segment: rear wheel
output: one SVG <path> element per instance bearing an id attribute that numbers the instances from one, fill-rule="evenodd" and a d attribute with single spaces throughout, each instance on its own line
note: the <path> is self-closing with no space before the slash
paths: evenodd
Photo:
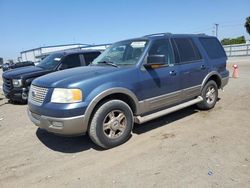
<path id="1" fill-rule="evenodd" d="M 112 100 L 103 104 L 98 108 L 93 117 L 88 131 L 89 135 L 93 142 L 102 147 L 106 149 L 114 147 L 119 145 L 127 141 L 130 137 L 133 125 L 133 115 L 131 110 L 129 106 L 124 102 L 120 100 Z"/>
<path id="2" fill-rule="evenodd" d="M 218 97 L 218 88 L 216 82 L 212 80 L 208 81 L 202 90 L 202 92 L 201 94 L 203 98 L 203 101 L 197 104 L 197 106 L 199 109 L 206 110 L 212 109 L 215 105 L 217 101 Z"/>

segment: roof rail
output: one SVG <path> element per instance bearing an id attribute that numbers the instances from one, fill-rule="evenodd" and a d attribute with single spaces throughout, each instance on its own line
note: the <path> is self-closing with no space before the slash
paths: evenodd
<path id="1" fill-rule="evenodd" d="M 157 36 L 164 36 L 172 34 L 168 32 L 164 32 L 166 33 L 156 33 L 143 36 L 144 37 Z"/>
<path id="2" fill-rule="evenodd" d="M 196 35 L 207 35 L 204 33 L 199 33 Z"/>

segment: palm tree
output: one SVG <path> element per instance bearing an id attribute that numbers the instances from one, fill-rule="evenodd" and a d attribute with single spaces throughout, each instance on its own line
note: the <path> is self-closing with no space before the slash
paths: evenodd
<path id="1" fill-rule="evenodd" d="M 245 27 L 249 35 L 250 35 L 250 16 L 246 18 Z"/>

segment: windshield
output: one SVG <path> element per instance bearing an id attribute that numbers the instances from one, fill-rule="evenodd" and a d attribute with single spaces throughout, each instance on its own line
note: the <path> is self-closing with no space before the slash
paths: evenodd
<path id="1" fill-rule="evenodd" d="M 91 63 L 94 64 L 104 64 L 102 63 L 110 64 L 114 64 L 118 66 L 123 65 L 133 65 L 137 63 L 143 52 L 147 44 L 147 41 L 145 40 L 131 40 L 127 41 L 124 41 L 116 43 L 111 46 L 107 49 Z"/>
<path id="2" fill-rule="evenodd" d="M 62 58 L 63 54 L 52 54 L 50 55 L 45 58 L 40 62 L 36 65 L 36 66 L 49 70 L 51 70 L 57 67 L 60 62 L 61 58 Z"/>

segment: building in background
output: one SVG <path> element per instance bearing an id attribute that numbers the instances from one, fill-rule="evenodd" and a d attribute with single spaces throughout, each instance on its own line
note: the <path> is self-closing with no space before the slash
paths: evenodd
<path id="1" fill-rule="evenodd" d="M 80 48 L 85 46 L 89 46 L 86 44 L 66 44 L 68 45 L 63 45 L 47 46 L 36 48 L 24 51 L 21 52 L 21 58 L 19 58 L 19 60 L 24 61 L 28 61 L 37 62 L 39 61 L 49 54 L 54 52 L 67 50 L 71 49 Z"/>
<path id="2" fill-rule="evenodd" d="M 36 48 L 24 51 L 21 52 L 21 55 L 18 59 L 18 61 L 30 61 L 35 62 L 35 63 L 40 61 L 45 57 L 50 54 L 55 52 L 71 50 L 78 50 L 76 49 L 82 50 L 80 49 L 89 50 L 105 50 L 110 44 L 91 45 L 87 44 L 66 44 L 68 45 L 63 45 L 47 46 Z"/>

